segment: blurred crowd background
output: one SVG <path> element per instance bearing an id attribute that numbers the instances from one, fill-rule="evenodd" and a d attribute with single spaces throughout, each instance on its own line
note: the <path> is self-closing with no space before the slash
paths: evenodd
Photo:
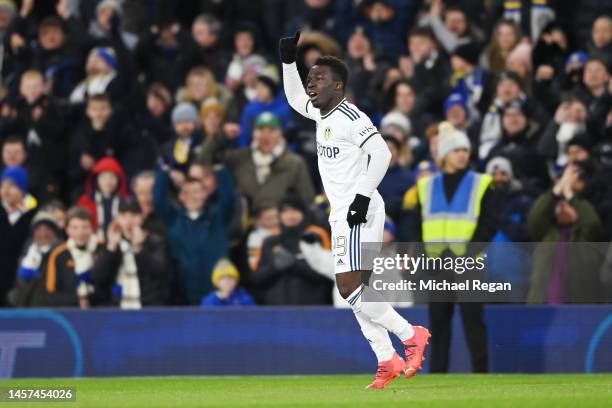
<path id="1" fill-rule="evenodd" d="M 346 98 L 370 116 L 385 138 L 394 158 L 379 190 L 386 203 L 385 241 L 420 241 L 415 181 L 438 171 L 437 136 L 439 123 L 446 120 L 469 136 L 471 169 L 491 174 L 500 199 L 488 204 L 496 243 L 547 242 L 557 249 L 551 254 L 525 254 L 526 265 L 564 253 L 569 242 L 609 242 L 612 232 L 612 137 L 611 129 L 612 3 L 605 0 L 482 0 L 318 0 L 80 1 L 0 0 L 0 115 L 1 173 L 0 244 L 0 304 L 7 306 L 115 306 L 127 309 L 156 305 L 294 305 L 343 303 L 334 293 L 327 203 L 316 165 L 315 124 L 291 110 L 283 93 L 277 46 L 279 38 L 301 30 L 297 64 L 302 77 L 319 56 L 331 54 L 343 59 L 351 70 Z M 524 292 L 516 301 L 559 302 L 611 300 L 612 266 L 612 251 L 582 254 L 547 267 L 504 269 L 498 279 L 515 282 Z M 553 276 L 565 276 L 570 287 L 561 299 L 545 292 Z"/>

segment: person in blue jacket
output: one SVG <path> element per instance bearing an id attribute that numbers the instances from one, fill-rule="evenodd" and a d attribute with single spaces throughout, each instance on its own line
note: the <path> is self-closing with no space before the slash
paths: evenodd
<path id="1" fill-rule="evenodd" d="M 172 284 L 176 302 L 197 305 L 205 294 L 212 290 L 211 275 L 218 260 L 227 255 L 229 247 L 229 228 L 234 206 L 234 191 L 232 178 L 228 170 L 224 168 L 215 172 L 217 182 L 215 187 L 209 187 L 200 180 L 187 177 L 179 189 L 178 204 L 172 202 L 169 191 L 170 180 L 167 166 L 162 166 L 156 177 L 153 198 L 155 211 L 166 226 L 169 233 L 171 252 L 175 267 L 175 274 Z"/>
<path id="2" fill-rule="evenodd" d="M 212 282 L 216 290 L 210 293 L 202 299 L 201 306 L 250 306 L 255 304 L 253 297 L 243 288 L 238 285 L 240 278 L 239 272 L 232 262 L 226 258 L 222 258 L 215 267 L 212 276 Z"/>
<path id="3" fill-rule="evenodd" d="M 251 143 L 255 120 L 262 113 L 267 111 L 272 113 L 279 117 L 284 128 L 286 128 L 291 116 L 291 110 L 284 94 L 279 88 L 278 79 L 271 73 L 264 72 L 257 77 L 257 81 L 255 89 L 256 95 L 254 99 L 248 103 L 243 111 L 240 122 L 240 133 L 238 139 L 238 143 L 239 147 L 249 147 Z"/>

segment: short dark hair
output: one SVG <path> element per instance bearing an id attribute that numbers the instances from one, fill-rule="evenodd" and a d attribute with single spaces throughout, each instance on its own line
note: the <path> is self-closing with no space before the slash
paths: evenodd
<path id="1" fill-rule="evenodd" d="M 69 225 L 72 219 L 77 219 L 90 222 L 91 224 L 93 219 L 91 213 L 86 209 L 82 207 L 73 207 L 68 210 L 66 217 L 66 225 Z"/>
<path id="2" fill-rule="evenodd" d="M 408 37 L 408 38 L 415 37 L 424 37 L 428 38 L 432 41 L 437 44 L 437 40 L 435 35 L 432 29 L 426 26 L 420 26 L 422 27 L 417 27 L 410 31 Z"/>
<path id="3" fill-rule="evenodd" d="M 111 100 L 108 94 L 101 93 L 99 94 L 95 94 L 88 97 L 87 103 L 94 102 L 105 102 L 112 106 Z"/>
<path id="4" fill-rule="evenodd" d="M 324 66 L 329 66 L 336 79 L 343 83 L 345 89 L 348 82 L 348 69 L 346 65 L 343 61 L 336 57 L 328 55 L 320 57 L 315 61 L 315 65 Z"/>
<path id="5" fill-rule="evenodd" d="M 10 144 L 21 144 L 24 149 L 26 149 L 26 143 L 24 139 L 22 137 L 14 135 L 10 135 L 3 141 L 2 146 L 4 146 Z"/>

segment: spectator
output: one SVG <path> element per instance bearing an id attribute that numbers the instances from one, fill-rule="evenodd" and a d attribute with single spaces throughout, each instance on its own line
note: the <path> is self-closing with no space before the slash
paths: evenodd
<path id="1" fill-rule="evenodd" d="M 445 7 L 443 0 L 432 0 L 429 12 L 426 17 L 420 21 L 420 25 L 427 25 L 431 27 L 438 41 L 443 47 L 448 54 L 453 54 L 457 47 L 467 44 L 473 41 L 470 24 L 464 11 L 456 7 Z"/>
<path id="2" fill-rule="evenodd" d="M 161 157 L 164 163 L 173 170 L 172 176 L 174 184 L 180 184 L 181 173 L 184 175 L 196 156 L 203 137 L 199 125 L 200 125 L 198 113 L 192 104 L 186 102 L 182 102 L 175 106 L 172 112 L 172 121 L 174 129 L 174 139 L 167 142 L 161 147 Z"/>
<path id="3" fill-rule="evenodd" d="M 144 223 L 143 215 L 137 201 L 130 199 L 124 199 L 119 203 L 118 213 L 108 229 L 106 245 L 101 249 L 95 260 L 92 271 L 92 276 L 97 288 L 102 291 L 106 288 L 111 294 L 111 303 L 117 305 L 122 309 L 139 309 L 144 306 L 157 306 L 165 304 L 168 297 L 169 282 L 169 264 L 164 237 L 146 229 Z"/>
<path id="4" fill-rule="evenodd" d="M 124 92 L 123 85 L 118 79 L 118 64 L 116 52 L 112 47 L 95 47 L 89 53 L 85 67 L 86 77 L 74 88 L 69 97 L 70 102 L 74 104 L 79 104 L 84 103 L 92 96 L 102 94 L 109 94 L 113 101 L 117 101 Z"/>
<path id="5" fill-rule="evenodd" d="M 234 265 L 227 258 L 221 258 L 215 266 L 212 275 L 212 283 L 216 290 L 203 297 L 201 302 L 201 306 L 250 306 L 256 304 L 251 295 L 243 288 L 238 285 L 240 278 L 240 274 Z"/>
<path id="6" fill-rule="evenodd" d="M 265 65 L 265 57 L 257 53 L 258 46 L 257 35 L 257 27 L 247 23 L 243 23 L 237 27 L 233 34 L 233 38 L 234 54 L 231 62 L 228 67 L 225 77 L 225 83 L 230 90 L 234 91 L 238 89 L 242 83 L 242 79 L 248 66 L 256 59 Z"/>
<path id="7" fill-rule="evenodd" d="M 588 121 L 588 125 L 590 129 L 597 134 L 603 133 L 605 122 L 611 106 L 611 96 L 608 88 L 611 77 L 608 58 L 600 57 L 591 57 L 586 63 L 584 67 L 583 78 L 583 88 L 579 90 L 580 96 L 586 103 L 589 114 Z"/>
<path id="8" fill-rule="evenodd" d="M 53 193 L 54 184 L 45 184 L 45 174 L 41 174 L 37 172 L 33 165 L 30 166 L 26 149 L 25 142 L 22 138 L 15 136 L 8 136 L 2 145 L 2 162 L 0 168 L 3 170 L 10 167 L 22 167 L 26 169 L 28 174 L 28 189 L 37 200 L 44 201 L 48 198 L 47 193 Z M 39 167 L 40 171 L 45 169 Z"/>
<path id="9" fill-rule="evenodd" d="M 309 205 L 313 200 L 315 193 L 311 179 L 306 166 L 302 158 L 288 151 L 283 135 L 279 118 L 271 112 L 264 112 L 258 116 L 255 122 L 254 141 L 249 148 L 243 148 L 235 150 L 224 150 L 224 141 L 217 139 L 206 140 L 202 148 L 201 158 L 205 161 L 222 160 L 232 173 L 238 190 L 246 196 L 252 208 L 266 201 L 281 202 L 289 193 L 297 194 L 303 206 Z"/>
<path id="10" fill-rule="evenodd" d="M 478 145 L 478 138 L 480 130 L 480 120 L 472 120 L 468 107 L 467 102 L 462 94 L 458 93 L 452 93 L 446 100 L 444 104 L 445 116 L 445 120 L 452 124 L 457 129 L 467 134 L 472 145 Z"/>
<path id="11" fill-rule="evenodd" d="M 284 33 L 288 35 L 293 35 L 297 30 L 308 31 L 315 31 L 322 32 L 331 36 L 336 36 L 340 34 L 337 29 L 341 28 L 339 17 L 332 1 L 330 0 L 304 0 L 295 14 L 295 17 L 291 18 L 285 25 L 284 29 Z"/>
<path id="12" fill-rule="evenodd" d="M 96 11 L 95 20 L 91 21 L 88 31 L 89 35 L 98 43 L 103 43 L 115 40 L 112 38 L 116 36 L 121 40 L 123 45 L 131 51 L 136 47 L 138 40 L 137 36 L 120 28 L 123 9 L 120 1 L 116 0 L 101 0 L 96 7 Z"/>
<path id="13" fill-rule="evenodd" d="M 73 133 L 70 145 L 70 165 L 68 171 L 72 197 L 77 197 L 82 191 L 82 187 L 88 174 L 92 169 L 96 162 L 107 156 L 115 157 L 120 162 L 131 144 L 132 129 L 115 113 L 109 97 L 105 95 L 95 95 L 88 99 L 86 107 L 86 117 Z"/>
<path id="14" fill-rule="evenodd" d="M 482 114 L 490 104 L 493 85 L 493 78 L 488 72 L 478 65 L 479 46 L 474 43 L 467 43 L 456 47 L 451 57 L 451 66 L 453 70 L 453 75 L 451 79 L 452 92 L 463 95 L 469 110 L 469 116 L 472 120 L 472 123 L 481 119 Z"/>
<path id="15" fill-rule="evenodd" d="M 279 89 L 278 76 L 276 70 L 270 70 L 270 72 L 264 72 L 258 76 L 255 88 L 255 98 L 245 106 L 240 121 L 240 135 L 238 139 L 238 143 L 240 147 L 248 147 L 251 143 L 251 137 L 255 120 L 262 112 L 270 112 L 276 115 L 285 126 L 291 115 L 291 111 L 283 92 Z"/>
<path id="16" fill-rule="evenodd" d="M 152 171 L 143 171 L 135 176 L 132 180 L 131 185 L 131 189 L 137 202 L 143 217 L 143 229 L 150 231 L 162 236 L 167 237 L 167 232 L 162 222 L 154 211 L 153 194 L 156 173 Z"/>
<path id="17" fill-rule="evenodd" d="M 277 204 L 271 202 L 267 203 L 263 202 L 254 209 L 254 226 L 253 230 L 249 232 L 247 240 L 247 249 L 249 265 L 252 271 L 256 271 L 261 257 L 261 250 L 265 239 L 271 236 L 279 235 L 280 228 L 279 212 Z"/>
<path id="18" fill-rule="evenodd" d="M 411 136 L 412 131 L 409 119 L 402 113 L 398 111 L 391 111 L 384 116 L 380 124 L 380 130 L 383 135 L 391 137 L 399 143 L 398 162 L 403 166 L 410 166 L 413 161 L 413 157 L 412 150 L 420 148 L 422 144 L 420 139 L 415 136 Z"/>
<path id="19" fill-rule="evenodd" d="M 493 244 L 486 249 L 486 267 L 487 279 L 493 282 L 510 282 L 513 290 L 507 296 L 507 301 L 516 302 L 524 302 L 528 291 L 531 262 L 529 247 L 524 243 L 529 242 L 529 235 L 527 229 L 527 216 L 534 200 L 532 195 L 525 191 L 521 182 L 515 178 L 513 166 L 510 160 L 502 156 L 495 156 L 487 164 L 486 173 L 493 177 L 494 188 L 499 196 L 499 228 L 492 240 Z"/>
<path id="20" fill-rule="evenodd" d="M 567 145 L 569 141 L 577 135 L 585 132 L 587 119 L 588 115 L 587 108 L 582 100 L 574 96 L 563 102 L 559 105 L 555 113 L 553 120 L 549 122 L 540 139 L 537 146 L 538 153 L 552 162 L 553 172 L 555 174 L 568 163 L 567 149 Z"/>
<path id="21" fill-rule="evenodd" d="M 510 160 L 513 168 L 517 169 L 516 178 L 523 183 L 526 190 L 533 193 L 542 191 L 548 185 L 548 177 L 545 164 L 536 149 L 539 133 L 539 125 L 531 120 L 528 106 L 520 100 L 514 100 L 504 105 L 502 116 L 502 139 L 489 151 L 489 159 L 498 156 L 503 156 Z"/>
<path id="22" fill-rule="evenodd" d="M 384 138 L 392 155 L 388 170 L 380 184 L 378 190 L 384 199 L 386 212 L 389 217 L 394 220 L 399 220 L 400 211 L 404 193 L 415 184 L 415 180 L 411 171 L 399 163 L 399 154 L 401 147 L 400 143 L 394 137 L 385 136 Z"/>
<path id="23" fill-rule="evenodd" d="M 220 44 L 219 39 L 222 27 L 222 23 L 216 18 L 209 14 L 201 14 L 193 20 L 191 31 L 191 39 L 187 48 L 185 57 L 187 65 L 186 70 L 199 66 L 208 67 L 212 72 L 216 80 L 222 82 L 231 58 L 231 55 L 222 48 Z"/>
<path id="24" fill-rule="evenodd" d="M 91 215 L 91 222 L 94 233 L 102 242 L 106 238 L 109 225 L 117 214 L 120 200 L 128 195 L 125 175 L 121 166 L 116 160 L 111 157 L 105 157 L 98 161 L 93 167 L 87 178 L 85 185 L 85 191 L 78 201 L 78 206 L 86 209 Z"/>
<path id="25" fill-rule="evenodd" d="M 516 72 L 522 82 L 524 90 L 529 94 L 531 94 L 532 85 L 531 87 L 532 59 L 532 48 L 530 44 L 523 42 L 516 46 L 508 56 L 506 62 L 506 68 L 511 71 Z"/>
<path id="26" fill-rule="evenodd" d="M 46 85 L 41 72 L 34 70 L 27 70 L 22 75 L 19 88 L 19 97 L 14 103 L 5 105 L 3 109 L 2 128 L 2 133 L 21 136 L 25 142 L 29 159 L 28 164 L 36 178 L 43 174 L 46 178 L 49 191 L 45 191 L 44 196 L 55 194 L 59 195 L 64 179 L 65 166 L 68 141 L 66 136 L 65 117 L 57 100 L 45 94 Z"/>
<path id="27" fill-rule="evenodd" d="M 596 303 L 603 300 L 602 285 L 599 274 L 603 254 L 593 245 L 571 245 L 571 243 L 598 241 L 603 233 L 601 220 L 591 204 L 576 195 L 576 191 L 587 180 L 581 179 L 579 168 L 575 165 L 568 165 L 551 191 L 544 192 L 536 201 L 530 211 L 528 218 L 528 227 L 531 238 L 541 243 L 535 248 L 530 290 L 527 299 L 529 303 L 546 303 L 550 304 L 571 303 Z"/>
<path id="28" fill-rule="evenodd" d="M 434 35 L 429 28 L 424 27 L 413 29 L 408 38 L 410 59 L 407 70 L 413 72 L 409 76 L 412 80 L 414 93 L 418 95 L 423 104 L 423 111 L 437 117 L 442 117 L 442 105 L 448 93 L 448 82 L 444 82 L 450 77 L 450 67 L 447 59 L 440 50 Z"/>
<path id="29" fill-rule="evenodd" d="M 432 120 L 431 116 L 423 111 L 423 105 L 422 98 L 418 97 L 414 87 L 413 82 L 404 79 L 400 79 L 391 84 L 385 98 L 386 110 L 387 113 L 394 112 L 398 112 L 403 115 L 408 119 L 408 133 L 416 136 L 422 138 L 424 131 L 423 126 L 427 123 Z M 406 126 L 401 127 L 406 128 Z"/>
<path id="30" fill-rule="evenodd" d="M 332 281 L 325 276 L 320 275 L 304 257 L 300 245 L 301 241 L 314 242 L 319 241 L 324 249 L 330 250 L 330 240 L 328 234 L 319 227 L 309 225 L 305 215 L 305 208 L 299 199 L 289 197 L 283 201 L 280 207 L 281 233 L 277 236 L 271 236 L 264 241 L 261 259 L 256 272 L 252 276 L 253 283 L 260 289 L 264 305 L 306 305 L 331 304 Z"/>
<path id="31" fill-rule="evenodd" d="M 190 102 L 198 111 L 209 98 L 214 98 L 224 106 L 229 96 L 223 86 L 217 83 L 213 74 L 208 68 L 202 67 L 194 67 L 187 74 L 184 87 L 178 90 L 176 98 L 177 102 Z"/>
<path id="32" fill-rule="evenodd" d="M 605 55 L 610 56 L 612 53 L 612 19 L 610 16 L 602 15 L 593 21 L 591 33 L 591 40 L 588 46 L 588 51 L 590 55 Z"/>
<path id="33" fill-rule="evenodd" d="M 45 276 L 45 289 L 44 302 L 46 306 L 65 306 L 78 307 L 85 309 L 100 302 L 99 294 L 94 289 L 91 271 L 97 254 L 101 248 L 95 235 L 92 223 L 92 216 L 86 209 L 75 207 L 68 211 L 66 225 L 67 241 L 55 247 L 49 255 Z"/>
<path id="34" fill-rule="evenodd" d="M 216 138 L 222 135 L 223 131 L 223 124 L 225 113 L 223 106 L 216 98 L 210 98 L 202 106 L 200 110 L 200 119 L 203 132 L 203 139 L 212 138 Z"/>
<path id="35" fill-rule="evenodd" d="M 142 34 L 134 51 L 134 57 L 138 72 L 144 74 L 145 83 L 149 85 L 157 83 L 174 92 L 179 86 L 184 74 L 184 68 L 186 64 L 185 57 L 185 45 L 188 39 L 188 34 L 184 32 L 178 22 L 171 19 L 166 19 L 158 24 L 152 25 L 149 30 Z"/>
<path id="36" fill-rule="evenodd" d="M 390 68 L 388 63 L 386 63 L 380 54 L 379 50 L 375 48 L 362 26 L 358 26 L 350 36 L 347 45 L 347 55 L 345 59 L 348 69 L 351 74 L 347 88 L 354 98 L 356 105 L 366 112 L 375 113 L 381 102 L 379 94 L 386 71 Z"/>
<path id="37" fill-rule="evenodd" d="M 211 276 L 214 266 L 220 258 L 226 256 L 229 248 L 229 225 L 233 212 L 233 184 L 229 172 L 224 169 L 218 173 L 217 189 L 213 195 L 208 195 L 202 182 L 188 177 L 180 187 L 178 206 L 173 204 L 169 196 L 169 177 L 167 168 L 158 170 L 154 188 L 154 210 L 168 229 L 171 251 L 176 268 L 177 275 L 174 280 L 175 290 L 179 298 L 177 301 L 193 305 L 200 304 L 202 297 L 211 290 Z"/>
<path id="38" fill-rule="evenodd" d="M 504 71 L 499 77 L 497 83 L 495 97 L 484 117 L 482 122 L 479 141 L 478 156 L 478 160 L 483 160 L 488 156 L 491 149 L 500 139 L 502 135 L 502 123 L 501 118 L 504 106 L 509 102 L 515 100 L 519 100 L 526 101 L 526 96 L 522 88 L 522 83 L 520 78 L 514 71 Z"/>
<path id="39" fill-rule="evenodd" d="M 240 133 L 239 125 L 240 119 L 245 106 L 256 97 L 257 78 L 267 65 L 266 61 L 263 57 L 256 55 L 246 57 L 242 63 L 243 68 L 242 71 L 235 71 L 228 72 L 229 78 L 226 78 L 226 82 L 229 81 L 229 89 L 233 92 L 227 105 L 227 118 L 231 125 L 233 134 L 236 135 Z M 227 129 L 224 129 L 227 134 Z"/>
<path id="40" fill-rule="evenodd" d="M 45 306 L 44 297 L 44 272 L 47 267 L 47 262 L 52 248 L 63 242 L 63 234 L 52 213 L 40 209 L 32 220 L 29 239 L 24 246 L 17 273 L 15 288 L 9 295 L 9 301 L 13 306 L 22 307 L 38 307 Z"/>
<path id="41" fill-rule="evenodd" d="M 416 13 L 417 1 L 407 1 L 390 0 L 382 1 L 372 0 L 364 2 L 363 8 L 364 26 L 375 43 L 379 45 L 382 54 L 390 63 L 395 63 L 398 59 L 405 51 L 404 39 L 406 38 L 407 28 L 411 26 Z"/>
<path id="42" fill-rule="evenodd" d="M 481 56 L 480 66 L 496 75 L 501 74 L 506 67 L 506 59 L 511 52 L 520 42 L 522 35 L 518 26 L 513 21 L 504 19 L 499 21 L 496 25 L 495 29 L 487 47 Z"/>
<path id="43" fill-rule="evenodd" d="M 25 202 L 28 188 L 28 178 L 27 171 L 21 167 L 10 167 L 4 169 L 0 178 L 0 197 L 1 201 L 0 212 L 0 234 L 2 238 L 0 242 L 0 262 L 2 272 L 0 276 L 0 306 L 7 305 L 6 297 L 14 282 L 20 252 L 28 236 L 30 223 L 36 211 Z"/>
<path id="44" fill-rule="evenodd" d="M 22 8 L 12 25 L 14 30 L 11 34 L 11 50 L 17 73 L 23 72 L 28 69 L 38 70 L 44 74 L 49 84 L 49 93 L 55 97 L 66 98 L 80 78 L 82 61 L 87 41 L 87 36 L 83 27 L 78 18 L 72 15 L 67 0 L 61 0 L 56 3 L 56 9 L 57 15 L 51 15 L 37 21 L 32 9 L 35 2 L 22 2 Z M 36 26 L 37 40 L 29 41 L 31 36 L 28 27 Z"/>

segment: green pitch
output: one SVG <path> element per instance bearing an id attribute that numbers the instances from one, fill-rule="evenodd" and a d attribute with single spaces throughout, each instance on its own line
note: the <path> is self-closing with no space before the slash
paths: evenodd
<path id="1" fill-rule="evenodd" d="M 9 387 L 72 387 L 76 389 L 77 402 L 68 403 L 10 403 L 0 402 L 0 406 L 33 407 L 49 406 L 54 407 L 229 407 L 397 407 L 491 407 L 495 408 L 510 407 L 524 408 L 529 407 L 612 407 L 612 375 L 418 375 L 410 380 L 399 378 L 385 391 L 367 391 L 362 388 L 372 380 L 370 376 L 338 376 L 203 377 L 164 377 L 60 379 L 32 379 L 0 381 L 0 387 L 4 390 Z"/>

